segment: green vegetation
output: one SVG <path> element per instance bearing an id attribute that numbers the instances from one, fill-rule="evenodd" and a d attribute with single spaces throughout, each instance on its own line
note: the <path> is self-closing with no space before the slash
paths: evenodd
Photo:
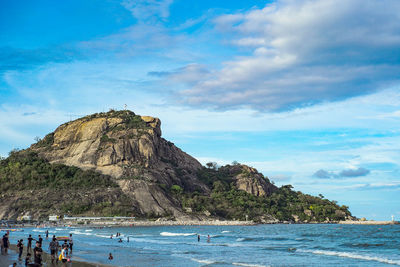
<path id="1" fill-rule="evenodd" d="M 36 144 L 37 147 L 50 148 L 54 141 L 54 133 L 51 133 L 47 135 L 42 139 L 36 139 L 37 143 Z"/>
<path id="2" fill-rule="evenodd" d="M 105 134 L 100 138 L 100 142 L 101 144 L 108 143 L 116 143 L 116 140 L 113 138 L 107 137 L 109 136 Z"/>
<path id="3" fill-rule="evenodd" d="M 91 170 L 83 170 L 79 168 L 58 164 L 51 164 L 38 156 L 35 152 L 27 151 L 11 151 L 9 157 L 0 161 L 0 192 L 4 193 L 0 198 L 15 197 L 19 199 L 11 205 L 15 211 L 27 212 L 25 211 L 40 212 L 41 217 L 45 218 L 52 213 L 75 215 L 128 216 L 138 213 L 134 209 L 131 199 L 126 196 L 110 176 L 103 175 Z"/>
<path id="4" fill-rule="evenodd" d="M 112 181 L 111 177 L 103 175 L 91 170 L 82 170 L 76 167 L 68 166 L 61 164 L 51 164 L 39 157 L 35 152 L 27 151 L 13 151 L 8 158 L 0 161 L 0 192 L 27 190 L 31 190 L 47 188 L 54 189 L 87 189 L 111 187 L 117 187 L 116 183 Z"/>
<path id="5" fill-rule="evenodd" d="M 197 192 L 182 195 L 181 198 L 183 208 L 191 208 L 193 212 L 201 213 L 207 211 L 212 215 L 230 219 L 239 219 L 243 220 L 247 218 L 257 221 L 267 217 L 273 217 L 281 221 L 294 221 L 294 215 L 300 221 L 313 221 L 324 222 L 327 217 L 330 221 L 343 220 L 346 215 L 351 215 L 346 206 L 338 206 L 336 202 L 294 191 L 290 185 L 283 186 L 269 196 L 258 197 L 243 191 L 237 189 L 227 168 L 222 167 L 218 170 L 207 168 L 203 168 L 199 173 L 199 178 L 208 185 L 212 190 L 210 195 L 201 194 Z"/>

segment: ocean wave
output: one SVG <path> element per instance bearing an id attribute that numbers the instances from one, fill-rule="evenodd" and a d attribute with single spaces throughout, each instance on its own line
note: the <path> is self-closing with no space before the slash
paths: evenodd
<path id="1" fill-rule="evenodd" d="M 212 264 L 216 264 L 218 262 L 210 260 L 205 260 L 193 258 L 191 258 L 191 260 L 196 262 L 208 265 Z"/>
<path id="2" fill-rule="evenodd" d="M 305 238 L 296 238 L 295 241 L 306 241 L 310 242 L 315 241 L 313 239 Z"/>
<path id="3" fill-rule="evenodd" d="M 378 244 L 362 243 L 346 243 L 342 244 L 342 246 L 347 247 L 360 247 L 364 248 L 369 247 L 377 247 L 384 246 L 384 244 Z"/>
<path id="4" fill-rule="evenodd" d="M 374 261 L 382 263 L 391 264 L 400 266 L 400 260 L 393 260 L 385 258 L 374 256 L 362 255 L 349 252 L 326 251 L 322 250 L 307 250 L 299 249 L 297 250 L 298 252 L 311 253 L 321 255 L 334 256 L 343 257 L 362 260 L 370 261 Z"/>
<path id="5" fill-rule="evenodd" d="M 163 236 L 192 236 L 197 234 L 195 233 L 177 233 L 165 232 L 161 232 L 160 235 Z"/>
<path id="6" fill-rule="evenodd" d="M 266 265 L 252 264 L 246 263 L 234 262 L 231 264 L 237 266 L 252 267 L 267 267 Z"/>

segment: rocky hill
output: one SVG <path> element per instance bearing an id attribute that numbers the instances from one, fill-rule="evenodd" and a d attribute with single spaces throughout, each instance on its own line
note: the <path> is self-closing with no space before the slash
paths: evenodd
<path id="1" fill-rule="evenodd" d="M 51 213 L 78 215 L 130 215 L 148 217 L 192 218 L 201 219 L 210 216 L 222 218 L 243 218 L 245 214 L 255 219 L 268 218 L 283 220 L 315 220 L 320 217 L 319 213 L 310 211 L 310 203 L 330 208 L 329 212 L 324 211 L 324 220 L 343 218 L 350 215 L 347 209 L 323 199 L 311 197 L 296 210 L 290 209 L 290 204 L 280 207 L 271 201 L 277 196 L 281 198 L 285 193 L 292 192 L 297 196 L 302 193 L 276 187 L 265 177 L 253 168 L 239 164 L 229 165 L 219 168 L 212 165 L 204 167 L 195 159 L 161 137 L 161 123 L 159 119 L 147 116 L 140 116 L 128 110 L 120 111 L 112 111 L 105 113 L 98 113 L 65 123 L 26 150 L 11 152 L 9 158 L 0 161 L 0 204 L 0 218 L 14 218 L 28 213 L 37 217 L 44 217 Z M 224 207 L 231 199 L 237 207 Z"/>

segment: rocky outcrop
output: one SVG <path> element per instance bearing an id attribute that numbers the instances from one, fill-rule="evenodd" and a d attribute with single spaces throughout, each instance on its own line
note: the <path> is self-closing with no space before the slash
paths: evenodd
<path id="1" fill-rule="evenodd" d="M 92 169 L 115 178 L 124 193 L 129 196 L 136 202 L 141 213 L 158 215 L 169 214 L 176 216 L 183 216 L 180 206 L 166 191 L 173 185 L 178 185 L 186 191 L 193 191 L 206 192 L 210 190 L 196 178 L 196 173 L 202 166 L 198 161 L 161 137 L 161 123 L 159 119 L 148 116 L 139 116 L 130 111 L 111 111 L 107 113 L 98 113 L 69 122 L 60 126 L 52 133 L 36 144 L 32 145 L 30 149 L 36 152 L 51 163 L 60 163 L 85 169 Z"/>
<path id="2" fill-rule="evenodd" d="M 254 168 L 241 164 L 237 164 L 235 165 L 229 165 L 222 167 L 224 172 L 227 172 L 233 179 L 237 188 L 246 192 L 252 194 L 256 196 L 268 196 L 278 189 L 275 185 L 274 185 L 265 177 Z"/>

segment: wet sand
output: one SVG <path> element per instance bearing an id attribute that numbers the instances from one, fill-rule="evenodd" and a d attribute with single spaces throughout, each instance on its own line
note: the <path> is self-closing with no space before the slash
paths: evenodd
<path id="1" fill-rule="evenodd" d="M 0 266 L 8 267 L 10 265 L 14 263 L 12 262 L 18 262 L 17 259 L 17 254 L 14 250 L 10 249 L 8 251 L 8 255 L 3 255 L 5 254 L 0 255 Z"/>

